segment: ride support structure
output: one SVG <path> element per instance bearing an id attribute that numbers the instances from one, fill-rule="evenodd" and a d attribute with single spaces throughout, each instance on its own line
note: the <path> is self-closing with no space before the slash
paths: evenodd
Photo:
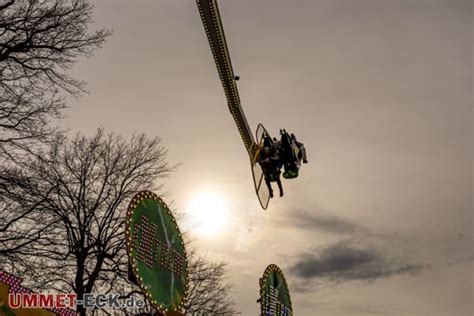
<path id="1" fill-rule="evenodd" d="M 198 7 L 209 42 L 219 76 L 221 80 L 226 97 L 229 109 L 235 122 L 250 158 L 253 159 L 256 152 L 256 143 L 242 108 L 236 82 L 236 76 L 234 73 L 219 11 L 216 0 L 196 0 Z"/>
<path id="2" fill-rule="evenodd" d="M 257 163 L 258 154 L 261 146 L 261 135 L 265 129 L 260 123 L 257 132 L 257 138 L 255 138 L 245 116 L 241 103 L 236 82 L 238 78 L 234 73 L 227 44 L 221 19 L 218 7 L 216 0 L 196 0 L 199 11 L 209 43 L 227 101 L 228 107 L 242 139 L 249 156 L 255 188 L 260 204 L 263 209 L 267 209 L 270 199 L 268 190 L 263 183 L 263 174 L 260 167 Z"/>

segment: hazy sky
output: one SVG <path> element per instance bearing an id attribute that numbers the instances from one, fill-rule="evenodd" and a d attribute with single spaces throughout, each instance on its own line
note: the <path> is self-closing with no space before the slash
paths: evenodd
<path id="1" fill-rule="evenodd" d="M 170 151 L 169 160 L 183 164 L 165 184 L 177 208 L 187 213 L 192 197 L 201 192 L 213 192 L 224 200 L 229 216 L 220 234 L 204 237 L 195 233 L 196 245 L 210 259 L 227 260 L 234 285 L 233 296 L 243 315 L 257 315 L 258 279 L 268 264 L 275 263 L 281 267 L 288 279 L 295 315 L 388 315 L 467 316 L 473 314 L 473 136 L 473 46 L 472 1 L 385 0 L 267 1 L 218 1 L 235 72 L 241 77 L 238 88 L 249 123 L 254 129 L 260 121 L 274 134 L 283 127 L 295 133 L 307 146 L 310 163 L 304 166 L 298 179 L 284 181 L 285 197 L 273 199 L 267 211 L 262 211 L 254 194 L 247 154 L 230 115 L 195 2 L 191 0 L 136 0 L 132 1 L 96 0 L 95 27 L 111 28 L 115 34 L 94 57 L 82 61 L 72 70 L 75 76 L 88 82 L 89 95 L 71 103 L 62 123 L 73 131 L 91 133 L 99 126 L 126 136 L 139 132 L 161 137 Z"/>

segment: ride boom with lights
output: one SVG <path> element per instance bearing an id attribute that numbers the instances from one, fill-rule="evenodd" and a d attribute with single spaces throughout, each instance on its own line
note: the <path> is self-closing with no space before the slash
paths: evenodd
<path id="1" fill-rule="evenodd" d="M 281 140 L 273 139 L 261 123 L 257 127 L 255 139 L 245 116 L 241 103 L 236 82 L 240 78 L 234 74 L 218 7 L 216 0 L 196 0 L 199 11 L 226 97 L 229 109 L 238 129 L 250 159 L 255 189 L 262 209 L 267 209 L 271 197 L 274 197 L 270 182 L 278 182 L 281 197 L 283 193 L 280 180 L 280 167 L 284 168 L 283 177 L 287 179 L 296 178 L 302 162 L 306 164 L 306 151 L 303 144 L 297 141 L 293 134 L 288 134 L 284 129 L 280 130 Z M 268 154 L 276 159 L 262 159 L 262 154 L 266 153 L 268 147 Z"/>

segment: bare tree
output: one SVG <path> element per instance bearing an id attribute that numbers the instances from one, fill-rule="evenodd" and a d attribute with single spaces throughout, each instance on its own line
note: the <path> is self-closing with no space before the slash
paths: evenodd
<path id="1" fill-rule="evenodd" d="M 156 188 L 156 180 L 168 175 L 173 168 L 165 160 L 166 151 L 157 138 L 149 140 L 143 135 L 136 135 L 128 142 L 113 134 L 106 135 L 101 129 L 92 138 L 78 135 L 71 140 L 59 135 L 51 142 L 47 150 L 22 164 L 22 171 L 29 180 L 29 185 L 18 185 L 12 189 L 17 194 L 11 194 L 7 197 L 21 209 L 35 208 L 30 214 L 38 217 L 38 221 L 28 227 L 22 226 L 23 230 L 35 227 L 43 231 L 38 241 L 24 245 L 19 256 L 20 261 L 13 262 L 9 267 L 35 280 L 35 287 L 63 290 L 72 290 L 79 295 L 99 289 L 106 293 L 127 280 L 127 258 L 124 245 L 124 222 L 126 205 L 131 197 L 139 190 Z M 79 311 L 83 316 L 86 312 L 80 309 Z"/>
<path id="2" fill-rule="evenodd" d="M 0 158 L 6 155 L 9 159 L 16 148 L 29 149 L 35 141 L 42 140 L 52 132 L 47 123 L 52 119 L 60 116 L 60 112 L 65 106 L 61 91 L 78 97 L 84 90 L 84 83 L 69 76 L 67 72 L 80 56 L 90 56 L 96 49 L 100 47 L 110 32 L 104 30 L 88 33 L 88 27 L 92 20 L 92 5 L 86 0 L 0 0 Z"/>
<path id="3" fill-rule="evenodd" d="M 21 189 L 27 191 L 34 188 L 31 181 L 16 164 L 23 159 L 31 159 L 39 145 L 45 142 L 56 131 L 50 124 L 52 119 L 59 118 L 65 106 L 64 97 L 68 95 L 79 96 L 84 90 L 84 83 L 69 77 L 67 72 L 80 56 L 89 56 L 100 47 L 110 32 L 103 30 L 89 33 L 88 28 L 92 20 L 92 7 L 88 0 L 0 0 L 0 246 L 0 255 L 12 257 L 23 252 L 23 247 L 39 240 L 40 235 L 49 227 L 32 226 L 27 230 L 21 228 L 43 217 L 36 211 L 39 204 L 45 201 L 30 194 L 31 199 L 24 195 L 21 208 L 14 202 Z"/>
<path id="4" fill-rule="evenodd" d="M 185 306 L 186 311 L 190 314 L 195 315 L 234 315 L 238 314 L 235 307 L 231 294 L 233 286 L 229 281 L 228 283 L 226 264 L 225 262 L 212 262 L 199 255 L 197 251 L 193 249 L 188 251 L 189 261 L 189 294 Z"/>
<path id="5" fill-rule="evenodd" d="M 21 165 L 22 182 L 8 184 L 9 191 L 3 195 L 18 209 L 32 210 L 22 224 L 11 229 L 40 231 L 39 237 L 32 242 L 25 243 L 10 257 L 2 256 L 0 264 L 10 271 L 20 274 L 30 286 L 39 289 L 55 289 L 61 291 L 73 291 L 78 295 L 91 292 L 122 293 L 127 297 L 133 294 L 142 295 L 128 279 L 128 259 L 126 255 L 124 225 L 127 205 L 134 194 L 142 189 L 160 190 L 157 181 L 166 176 L 175 168 L 166 162 L 166 150 L 160 144 L 159 139 L 148 139 L 143 135 L 136 135 L 129 142 L 113 134 L 105 135 L 101 129 L 90 138 L 78 134 L 71 140 L 58 134 L 50 143 L 48 149 Z M 212 263 L 197 255 L 196 251 L 189 251 L 190 295 L 186 307 L 190 313 L 210 313 L 214 315 L 230 315 L 235 313 L 230 294 L 230 286 L 226 282 L 226 272 L 224 263 Z M 0 234 L 0 250 L 3 243 L 9 243 L 8 236 Z M 80 314 L 85 316 L 85 309 L 79 309 Z M 20 172 L 14 168 L 9 172 Z M 153 311 L 148 305 L 148 312 Z"/>
<path id="6" fill-rule="evenodd" d="M 33 89 L 20 92 L 16 95 L 0 87 L 0 162 L 3 164 L 8 164 L 19 158 L 20 154 L 27 152 L 31 152 L 37 145 L 45 141 L 49 135 L 53 133 L 54 129 L 49 124 L 52 119 L 60 117 L 61 110 L 65 107 L 61 99 L 54 94 L 48 98 L 40 93 L 38 97 Z"/>
<path id="7" fill-rule="evenodd" d="M 41 213 L 36 211 L 37 206 L 45 201 L 31 195 L 35 190 L 29 178 L 24 175 L 19 168 L 11 167 L 9 168 L 2 168 L 3 173 L 0 176 L 1 180 L 0 184 L 0 203 L 5 206 L 1 209 L 0 244 L 0 256 L 8 257 L 11 262 L 19 260 L 26 246 L 39 240 L 42 232 L 46 230 L 52 223 L 48 225 L 37 225 L 37 222 L 44 222 L 44 217 Z M 21 206 L 17 201 L 22 200 Z M 23 193 L 28 192 L 28 194 Z"/>

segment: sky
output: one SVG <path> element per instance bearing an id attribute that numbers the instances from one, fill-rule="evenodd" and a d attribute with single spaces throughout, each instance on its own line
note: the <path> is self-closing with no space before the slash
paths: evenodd
<path id="1" fill-rule="evenodd" d="M 160 137 L 168 149 L 170 162 L 182 164 L 166 182 L 167 201 L 185 214 L 181 227 L 192 235 L 196 249 L 210 260 L 228 261 L 229 276 L 234 285 L 232 295 L 242 315 L 258 315 L 258 281 L 268 264 L 275 263 L 282 269 L 288 282 L 295 315 L 346 315 L 473 316 L 473 176 L 473 10 L 471 1 L 397 0 L 270 1 L 266 0 L 218 1 L 234 69 L 239 78 L 238 89 L 249 124 L 254 128 L 261 122 L 275 136 L 281 127 L 295 133 L 307 148 L 309 164 L 303 166 L 298 179 L 283 181 L 285 196 L 272 199 L 268 211 L 261 210 L 254 191 L 247 154 L 230 114 L 195 3 L 191 0 L 96 0 L 93 28 L 113 29 L 113 35 L 93 57 L 81 60 L 72 71 L 73 76 L 86 82 L 90 93 L 79 99 L 70 101 L 61 124 L 71 130 L 91 134 L 100 126 L 127 137 L 137 132 Z M 206 222 L 218 225 L 211 230 L 197 228 Z"/>

